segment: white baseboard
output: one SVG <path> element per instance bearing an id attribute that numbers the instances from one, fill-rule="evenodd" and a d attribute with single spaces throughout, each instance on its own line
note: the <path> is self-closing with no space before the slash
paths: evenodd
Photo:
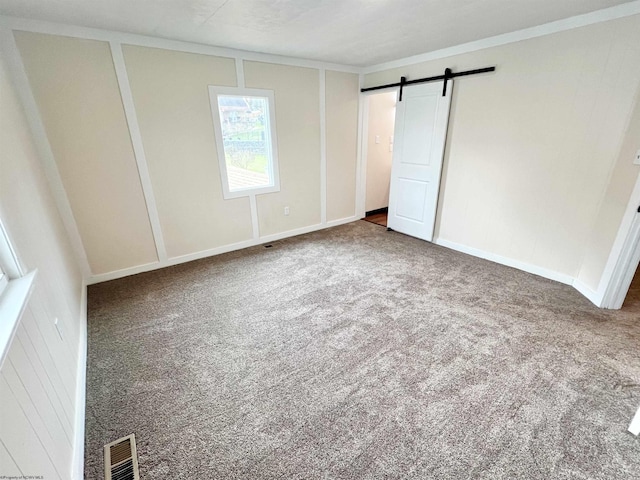
<path id="1" fill-rule="evenodd" d="M 355 216 L 345 218 L 326 222 L 327 223 L 313 225 L 270 235 L 262 236 L 256 239 L 252 239 L 185 255 L 170 258 L 163 262 L 156 262 L 101 274 L 94 275 L 89 278 L 88 283 L 90 285 L 163 268 L 221 254 L 287 238 L 341 225 L 359 220 L 359 218 Z"/>
<path id="2" fill-rule="evenodd" d="M 72 467 L 72 480 L 80 480 L 84 479 L 84 454 L 85 432 L 86 387 L 87 371 L 86 372 L 87 362 L 87 288 L 85 283 L 83 282 L 81 298 L 80 331 L 79 351 L 77 369 L 77 379 L 75 397 L 74 443 L 73 447 L 74 451 Z"/>
<path id="3" fill-rule="evenodd" d="M 595 305 L 602 308 L 603 300 L 603 294 L 593 290 L 585 284 L 578 279 L 574 279 L 572 286 L 588 299 Z"/>
<path id="4" fill-rule="evenodd" d="M 436 238 L 434 243 L 457 251 L 488 260 L 507 266 L 511 267 L 568 285 L 573 285 L 574 280 L 571 276 L 526 263 L 513 259 L 501 256 L 496 254 L 453 242 L 442 238 Z"/>
<path id="5" fill-rule="evenodd" d="M 603 296 L 602 292 L 596 292 L 582 282 L 568 275 L 557 272 L 516 260 L 512 259 L 471 247 L 455 243 L 445 239 L 434 239 L 434 243 L 445 247 L 504 265 L 528 272 L 549 279 L 572 286 L 580 293 L 598 307 L 602 308 L 603 300 Z"/>

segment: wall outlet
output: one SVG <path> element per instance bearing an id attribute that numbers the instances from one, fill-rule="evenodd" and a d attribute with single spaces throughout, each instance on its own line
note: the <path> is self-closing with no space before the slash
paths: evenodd
<path id="1" fill-rule="evenodd" d="M 639 149 L 635 156 L 633 164 L 634 163 L 636 165 L 640 165 L 640 151 Z"/>
<path id="2" fill-rule="evenodd" d="M 289 206 L 285 206 L 284 209 L 284 215 L 287 216 L 289 215 L 290 211 Z"/>
<path id="3" fill-rule="evenodd" d="M 61 323 L 57 317 L 54 320 L 54 324 L 59 335 L 61 340 L 64 340 L 62 327 Z"/>
<path id="4" fill-rule="evenodd" d="M 380 137 L 379 135 L 375 135 L 375 144 L 380 144 Z"/>

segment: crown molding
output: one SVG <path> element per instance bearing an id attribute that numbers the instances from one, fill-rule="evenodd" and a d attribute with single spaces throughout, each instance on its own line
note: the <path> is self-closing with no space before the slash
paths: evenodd
<path id="1" fill-rule="evenodd" d="M 362 73 L 368 74 L 430 61 L 517 42 L 599 23 L 635 15 L 640 14 L 640 0 L 636 0 L 628 3 L 544 24 L 537 26 L 466 43 L 426 53 L 362 68 Z"/>
<path id="2" fill-rule="evenodd" d="M 255 52 L 181 41 L 122 32 L 98 29 L 17 17 L 5 16 L 0 15 L 0 26 L 12 30 L 24 31 L 108 42 L 185 52 L 252 61 L 337 71 L 359 74 L 361 70 L 360 67 L 278 55 Z"/>

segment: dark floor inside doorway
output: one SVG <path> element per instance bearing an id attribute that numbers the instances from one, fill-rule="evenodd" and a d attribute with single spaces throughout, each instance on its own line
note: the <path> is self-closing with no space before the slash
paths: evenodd
<path id="1" fill-rule="evenodd" d="M 365 221 L 386 227 L 387 225 L 387 214 L 388 216 L 387 208 L 366 212 Z"/>

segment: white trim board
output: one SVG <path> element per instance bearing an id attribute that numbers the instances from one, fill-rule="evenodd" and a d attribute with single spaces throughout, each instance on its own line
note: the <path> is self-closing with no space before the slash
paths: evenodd
<path id="1" fill-rule="evenodd" d="M 568 285 L 573 285 L 574 280 L 571 276 L 550 270 L 513 259 L 501 256 L 496 254 L 460 244 L 441 238 L 434 238 L 434 243 L 441 246 L 474 256 L 530 273 Z"/>
<path id="2" fill-rule="evenodd" d="M 249 194 L 250 205 L 252 226 L 252 239 L 258 239 L 260 235 L 259 234 L 259 220 L 257 208 L 257 203 L 256 194 Z"/>
<path id="3" fill-rule="evenodd" d="M 599 292 L 595 291 L 578 279 L 574 279 L 572 286 L 580 293 L 595 305 L 601 308 L 602 300 L 602 296 Z"/>
<path id="4" fill-rule="evenodd" d="M 369 113 L 369 92 L 365 93 L 361 93 L 359 97 L 358 108 L 358 125 L 356 177 L 356 197 L 355 214 L 360 218 L 364 218 L 366 213 L 366 183 L 367 167 L 368 145 L 368 131 L 369 123 L 368 119 Z M 362 88 L 364 83 L 364 74 L 359 74 L 359 87 Z"/>
<path id="5" fill-rule="evenodd" d="M 76 379 L 75 406 L 75 411 L 73 449 L 74 449 L 71 476 L 72 480 L 80 480 L 84 479 L 84 457 L 85 423 L 87 368 L 87 284 L 83 281 L 81 295 L 80 333 Z"/>
<path id="6" fill-rule="evenodd" d="M 405 58 L 362 68 L 362 73 L 367 74 L 430 61 L 508 44 L 569 30 L 633 15 L 640 14 L 640 0 L 631 2 L 583 14 L 512 32 L 494 36 Z"/>
<path id="7" fill-rule="evenodd" d="M 244 61 L 240 58 L 235 58 L 236 76 L 236 80 L 237 88 L 242 89 L 246 88 L 245 84 L 244 67 Z"/>
<path id="8" fill-rule="evenodd" d="M 167 255 L 159 215 L 157 208 L 150 175 L 148 168 L 141 134 L 134 102 L 122 49 L 120 42 L 111 41 L 110 49 L 125 115 L 133 149 L 147 212 L 151 227 L 158 259 L 162 261 L 167 259 Z"/>
<path id="9" fill-rule="evenodd" d="M 163 262 L 156 262 L 97 275 L 93 275 L 88 281 L 88 285 L 104 282 L 140 273 L 147 272 L 200 259 L 214 256 L 283 239 L 317 231 L 353 222 L 360 219 L 355 216 L 353 216 L 328 222 L 324 224 L 318 224 L 291 230 L 284 232 L 247 240 L 177 257 L 170 258 Z"/>
<path id="10" fill-rule="evenodd" d="M 326 124 L 326 70 L 322 67 L 319 71 L 319 102 L 320 124 L 320 194 L 321 216 L 321 224 L 326 223 L 327 219 L 327 147 Z"/>

